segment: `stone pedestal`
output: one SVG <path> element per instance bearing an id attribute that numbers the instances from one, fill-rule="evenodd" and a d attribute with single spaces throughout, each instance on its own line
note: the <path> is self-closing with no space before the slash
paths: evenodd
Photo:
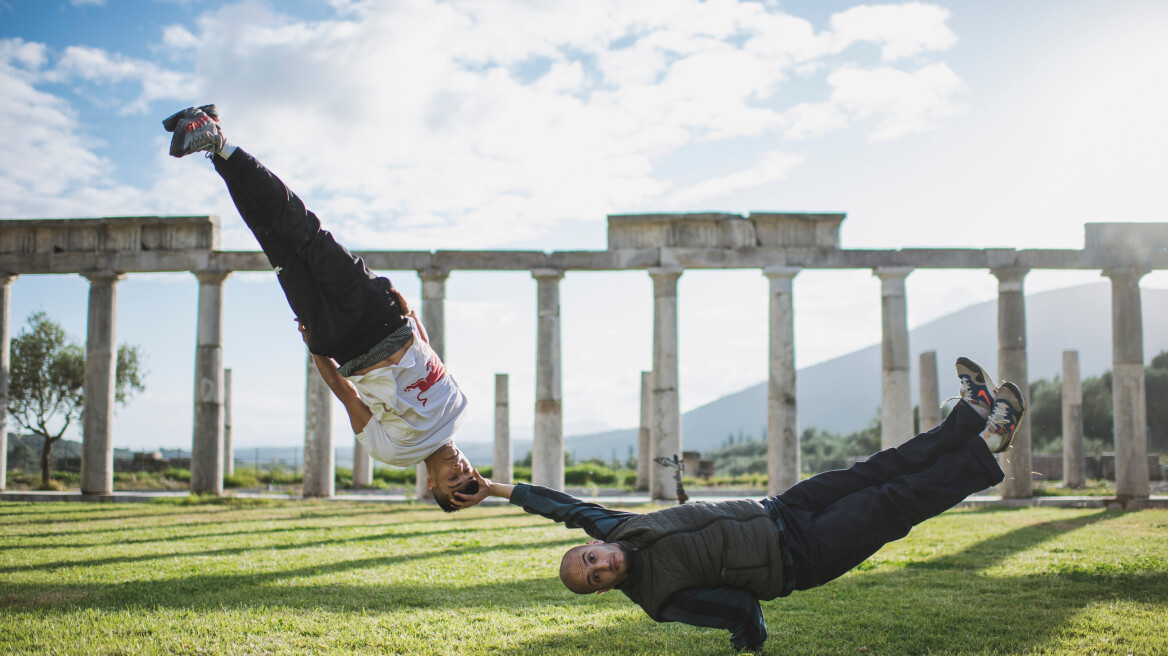
<path id="1" fill-rule="evenodd" d="M 504 484 L 513 484 L 513 456 L 510 432 L 509 392 L 509 375 L 504 373 L 497 373 L 495 377 L 495 418 L 493 471 L 492 480 Z"/>
<path id="2" fill-rule="evenodd" d="M 419 272 L 422 295 L 422 322 L 427 332 L 431 348 L 446 365 L 444 318 L 445 287 L 450 271 L 443 269 L 429 269 Z M 424 462 L 416 464 L 415 499 L 422 501 L 433 501 L 433 495 L 427 484 L 428 471 Z"/>
<path id="3" fill-rule="evenodd" d="M 0 493 L 6 489 L 7 454 L 8 444 L 8 417 L 9 383 L 11 356 L 10 342 L 11 296 L 11 285 L 17 276 L 4 274 L 0 274 Z"/>
<path id="4" fill-rule="evenodd" d="M 801 465 L 797 413 L 796 376 L 794 348 L 793 296 L 793 280 L 801 269 L 789 267 L 769 267 L 763 271 L 769 281 L 768 388 L 767 405 L 767 448 L 768 496 L 777 495 L 799 481 Z"/>
<path id="5" fill-rule="evenodd" d="M 225 477 L 234 474 L 234 452 L 232 426 L 232 372 L 231 368 L 225 368 L 224 373 L 224 412 L 223 445 L 223 471 Z"/>
<path id="6" fill-rule="evenodd" d="M 998 376 L 995 380 L 999 385 L 1007 381 L 1014 382 L 1029 400 L 1024 282 L 1028 269 L 1018 268 L 992 269 L 999 282 L 998 324 L 999 358 Z M 1027 419 L 1023 421 L 1010 448 L 1000 456 L 1000 463 L 1006 476 L 1001 486 L 1003 498 L 1028 498 L 1032 496 L 1031 422 Z"/>
<path id="7" fill-rule="evenodd" d="M 640 419 L 638 437 L 637 466 L 636 489 L 648 489 L 650 482 L 650 471 L 654 467 L 651 437 L 652 409 L 651 405 L 653 380 L 652 372 L 642 372 L 641 373 L 640 396 Z"/>
<path id="8" fill-rule="evenodd" d="M 940 424 L 941 420 L 936 351 L 927 351 L 920 354 L 919 359 L 919 432 L 925 432 Z"/>
<path id="9" fill-rule="evenodd" d="M 352 486 L 355 488 L 367 488 L 372 487 L 373 475 L 373 460 L 371 455 L 367 452 L 362 444 L 354 436 L 352 479 Z M 423 464 L 422 471 L 426 470 Z"/>
<path id="10" fill-rule="evenodd" d="M 881 448 L 886 449 L 899 445 L 913 436 L 912 405 L 909 381 L 909 345 L 905 281 L 912 269 L 907 267 L 878 267 L 873 272 L 881 280 L 882 318 L 882 369 Z"/>
<path id="11" fill-rule="evenodd" d="M 1083 431 L 1082 390 L 1078 351 L 1069 350 L 1062 353 L 1062 426 L 1063 448 L 1063 481 L 1065 487 L 1075 488 L 1085 486 L 1085 461 Z"/>
<path id="12" fill-rule="evenodd" d="M 1116 464 L 1116 495 L 1121 498 L 1147 498 L 1150 493 L 1149 471 L 1146 465 L 1147 449 L 1147 407 L 1143 344 L 1142 310 L 1139 283 L 1140 278 L 1148 272 L 1144 270 L 1129 268 L 1107 270 L 1103 274 L 1111 279 L 1112 287 L 1113 385 L 1112 389 Z"/>
<path id="13" fill-rule="evenodd" d="M 654 377 L 652 406 L 654 411 L 652 434 L 654 457 L 672 458 L 675 454 L 679 459 L 682 454 L 681 420 L 678 387 L 678 320 L 677 285 L 683 270 L 672 268 L 653 268 L 648 271 L 654 283 L 653 371 Z M 653 499 L 677 499 L 676 489 L 672 479 L 672 472 L 653 464 L 650 477 L 650 494 Z"/>
<path id="14" fill-rule="evenodd" d="M 88 313 L 84 391 L 86 403 L 83 415 L 83 441 L 80 483 L 82 494 L 108 494 L 112 492 L 113 476 L 113 417 L 114 409 L 117 353 L 116 338 L 116 283 L 125 277 L 119 274 L 85 274 L 90 283 Z"/>
<path id="15" fill-rule="evenodd" d="M 304 497 L 333 497 L 335 490 L 335 457 L 333 448 L 331 407 L 332 393 L 320 375 L 311 354 L 307 352 L 305 411 L 304 463 L 302 493 Z"/>
<path id="16" fill-rule="evenodd" d="M 562 373 L 559 285 L 565 273 L 557 269 L 538 269 L 531 272 L 537 283 L 537 314 L 536 400 L 534 424 L 534 440 L 532 456 L 532 483 L 561 491 L 564 486 L 564 464 L 561 379 Z"/>
<path id="17" fill-rule="evenodd" d="M 224 281 L 231 274 L 223 272 L 194 272 L 199 281 L 197 342 L 195 363 L 194 410 L 190 489 L 193 494 L 206 494 L 221 495 L 223 491 L 223 368 L 222 364 L 223 322 L 222 310 Z"/>

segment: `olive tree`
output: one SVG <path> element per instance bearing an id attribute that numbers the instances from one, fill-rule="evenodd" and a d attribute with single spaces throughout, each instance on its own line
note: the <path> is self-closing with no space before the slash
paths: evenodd
<path id="1" fill-rule="evenodd" d="M 48 486 L 51 472 L 51 455 L 53 446 L 75 422 L 80 421 L 84 408 L 85 350 L 78 344 L 70 341 L 62 327 L 41 311 L 28 317 L 27 327 L 12 340 L 8 409 L 10 415 L 23 427 L 44 439 L 41 454 L 42 486 Z M 144 391 L 142 361 L 138 347 L 123 345 L 118 347 L 115 380 L 115 401 L 124 406 L 134 393 Z"/>

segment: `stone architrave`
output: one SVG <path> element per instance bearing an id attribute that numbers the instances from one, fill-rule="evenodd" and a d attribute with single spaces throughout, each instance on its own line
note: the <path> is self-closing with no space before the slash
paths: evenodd
<path id="1" fill-rule="evenodd" d="M 451 272 L 447 269 L 434 268 L 417 272 L 421 281 L 422 303 L 422 322 L 427 334 L 430 348 L 446 363 L 446 355 L 444 347 L 445 339 L 444 305 L 446 293 L 446 282 Z M 415 498 L 420 501 L 433 501 L 433 495 L 427 484 L 428 470 L 424 462 L 416 464 Z"/>
<path id="2" fill-rule="evenodd" d="M 638 436 L 636 489 L 648 489 L 651 470 L 654 466 L 652 450 L 651 433 L 652 410 L 651 406 L 652 392 L 652 372 L 642 371 L 640 381 L 640 420 Z"/>
<path id="3" fill-rule="evenodd" d="M 1063 449 L 1063 487 L 1076 488 L 1085 486 L 1085 462 L 1083 428 L 1082 389 L 1078 350 L 1067 350 L 1062 353 L 1062 425 Z"/>
<path id="4" fill-rule="evenodd" d="M 925 351 L 920 354 L 919 359 L 919 432 L 925 432 L 940 424 L 941 418 L 937 369 L 936 351 Z"/>
<path id="5" fill-rule="evenodd" d="M 798 482 L 801 468 L 799 435 L 798 431 L 793 309 L 793 280 L 801 269 L 794 267 L 768 267 L 763 271 L 769 282 L 769 310 L 767 428 L 767 448 L 768 496 L 777 495 Z"/>
<path id="6" fill-rule="evenodd" d="M 11 286 L 17 275 L 0 274 L 0 493 L 6 489 L 8 418 L 9 382 L 11 358 L 10 339 L 11 301 Z"/>
<path id="7" fill-rule="evenodd" d="M 495 415 L 493 472 L 492 479 L 497 482 L 510 485 L 513 481 L 513 457 L 510 430 L 509 385 L 509 376 L 505 373 L 497 373 L 495 377 Z"/>
<path id="8" fill-rule="evenodd" d="M 224 378 L 224 412 L 223 445 L 223 471 L 225 477 L 234 474 L 234 455 L 232 425 L 232 369 L 226 367 L 223 374 Z"/>
<path id="9" fill-rule="evenodd" d="M 352 486 L 355 488 L 368 488 L 372 486 L 373 474 L 373 461 L 372 457 L 358 439 L 354 438 L 353 457 L 353 467 Z"/>
<path id="10" fill-rule="evenodd" d="M 531 272 L 537 283 L 537 329 L 536 394 L 532 459 L 532 483 L 561 491 L 564 486 L 564 458 L 562 412 L 562 364 L 559 285 L 565 273 L 558 269 L 536 269 Z"/>
<path id="11" fill-rule="evenodd" d="M 997 384 L 1007 381 L 1015 383 L 1024 394 L 1029 394 L 1024 286 L 1024 279 L 1029 270 L 1025 268 L 1011 267 L 990 270 L 999 280 L 998 321 L 999 363 Z M 1030 421 L 1023 421 L 1010 448 L 1001 455 L 1000 460 L 1005 476 L 1001 489 L 1003 498 L 1028 498 L 1032 496 L 1032 466 Z"/>
<path id="12" fill-rule="evenodd" d="M 194 407 L 190 489 L 191 493 L 221 495 L 223 491 L 223 338 L 223 298 L 224 282 L 231 272 L 209 271 L 194 272 L 199 283 L 194 393 Z"/>
<path id="13" fill-rule="evenodd" d="M 108 494 L 112 492 L 113 476 L 113 420 L 115 396 L 117 350 L 116 341 L 117 304 L 116 283 L 124 278 L 122 274 L 108 273 L 83 274 L 90 282 L 84 381 L 85 409 L 83 416 L 83 444 L 80 482 L 82 494 Z"/>
<path id="14" fill-rule="evenodd" d="M 1134 268 L 1104 270 L 1104 275 L 1110 278 L 1112 286 L 1113 388 L 1113 404 L 1116 480 L 1116 497 L 1122 499 L 1146 499 L 1150 494 L 1150 480 L 1147 462 L 1147 407 L 1143 344 L 1142 308 L 1139 280 L 1148 271 Z"/>
<path id="15" fill-rule="evenodd" d="M 333 450 L 332 423 L 332 394 L 319 372 L 312 355 L 307 351 L 305 414 L 304 463 L 302 493 L 305 498 L 318 497 L 333 497 L 335 492 L 335 455 Z"/>
<path id="16" fill-rule="evenodd" d="M 909 267 L 878 267 L 873 272 L 881 281 L 882 335 L 882 395 L 881 418 L 881 448 L 885 449 L 897 446 L 913 436 L 912 404 L 909 376 L 909 340 L 905 280 L 913 269 Z"/>
<path id="17" fill-rule="evenodd" d="M 653 368 L 654 377 L 652 406 L 654 411 L 652 435 L 654 457 L 671 458 L 676 455 L 679 459 L 682 454 L 681 420 L 678 387 L 678 307 L 677 294 L 678 282 L 683 270 L 679 268 L 649 268 L 649 274 L 653 280 L 654 292 Z M 672 479 L 672 472 L 653 466 L 651 470 L 650 481 L 651 487 L 650 494 L 653 499 L 666 500 L 677 498 L 676 489 Z"/>

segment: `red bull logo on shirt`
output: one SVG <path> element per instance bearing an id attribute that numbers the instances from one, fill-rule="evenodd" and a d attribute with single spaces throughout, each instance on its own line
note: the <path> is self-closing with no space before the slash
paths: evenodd
<path id="1" fill-rule="evenodd" d="M 439 359 L 437 355 L 432 353 L 427 363 L 427 375 L 404 388 L 404 392 L 418 391 L 417 399 L 425 407 L 427 399 L 422 398 L 422 394 L 429 390 L 432 386 L 444 378 L 446 374 L 445 368 Z"/>

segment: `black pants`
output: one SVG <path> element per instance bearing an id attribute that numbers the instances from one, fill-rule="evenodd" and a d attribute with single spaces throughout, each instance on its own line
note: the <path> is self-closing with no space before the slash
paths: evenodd
<path id="1" fill-rule="evenodd" d="M 342 363 L 364 354 L 405 322 L 397 293 L 388 279 L 374 275 L 360 258 L 351 253 L 320 226 L 319 220 L 285 184 L 249 154 L 237 148 L 230 158 L 213 157 L 215 168 L 224 180 L 238 210 L 278 274 L 278 280 L 293 311 L 307 329 L 309 350 L 313 353 L 330 357 Z"/>
<path id="2" fill-rule="evenodd" d="M 951 508 L 969 495 L 1002 482 L 1004 475 L 980 434 L 987 421 L 964 402 L 959 402 L 941 425 L 894 448 L 884 450 L 846 470 L 825 472 L 800 482 L 774 498 L 786 526 L 788 543 L 794 562 L 795 590 L 805 590 L 835 579 L 863 562 L 887 543 L 905 537 L 912 527 Z"/>

